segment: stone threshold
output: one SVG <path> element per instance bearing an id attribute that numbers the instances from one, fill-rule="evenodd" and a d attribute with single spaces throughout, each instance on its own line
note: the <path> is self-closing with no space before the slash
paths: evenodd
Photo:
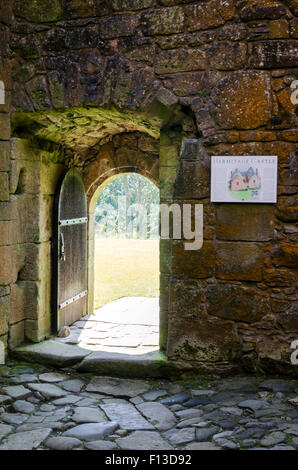
<path id="1" fill-rule="evenodd" d="M 88 350 L 76 345 L 70 345 L 58 342 L 52 339 L 38 343 L 25 344 L 13 350 L 10 354 L 13 358 L 33 363 L 37 363 L 58 368 L 62 368 L 71 367 L 80 372 L 92 373 L 95 375 L 103 375 L 128 378 L 177 378 L 187 375 L 193 375 L 197 373 L 218 376 L 226 376 L 238 374 L 240 371 L 238 367 L 227 363 L 216 364 L 206 363 L 175 361 L 168 360 L 165 354 L 161 351 L 155 351 L 144 354 L 134 355 L 102 351 L 96 351 Z"/>
<path id="2" fill-rule="evenodd" d="M 25 344 L 11 351 L 11 356 L 16 359 L 55 367 L 59 368 L 72 367 L 82 372 L 91 372 L 95 374 L 123 377 L 150 377 L 154 378 L 167 377 L 175 374 L 172 363 L 168 361 L 164 353 L 157 351 L 137 355 L 123 354 L 112 352 L 87 350 L 79 346 L 60 343 L 51 339 L 40 343 L 30 344 Z"/>

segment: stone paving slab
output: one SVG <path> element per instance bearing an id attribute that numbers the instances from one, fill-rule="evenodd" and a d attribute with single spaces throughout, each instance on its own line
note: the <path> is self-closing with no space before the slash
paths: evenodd
<path id="1" fill-rule="evenodd" d="M 125 379 L 110 377 L 93 378 L 86 389 L 87 392 L 91 392 L 102 393 L 107 395 L 111 395 L 121 397 L 128 397 L 132 398 L 140 394 L 142 394 L 148 391 L 150 387 L 146 382 L 138 380 Z"/>
<path id="2" fill-rule="evenodd" d="M 146 420 L 138 410 L 130 403 L 128 403 L 123 400 L 118 400 L 111 403 L 107 403 L 100 405 L 103 411 L 105 412 L 109 419 L 117 421 L 123 429 L 128 430 L 154 430 L 154 426 Z"/>
<path id="3" fill-rule="evenodd" d="M 158 351 L 144 354 L 121 354 L 112 352 L 96 351 L 98 352 L 93 352 L 85 358 L 78 367 L 78 370 L 84 372 L 91 372 L 96 374 L 121 376 L 122 375 L 126 377 L 164 377 L 171 373 L 171 369 L 175 367 L 167 361 L 163 353 Z"/>
<path id="4" fill-rule="evenodd" d="M 49 340 L 36 344 L 24 345 L 14 350 L 14 356 L 18 357 L 18 356 L 27 361 L 51 365 L 58 367 L 65 367 L 74 365 L 89 355 L 91 351 L 77 346 L 65 345 L 53 340 Z"/>
<path id="5" fill-rule="evenodd" d="M 74 323 L 71 327 L 71 335 L 65 338 L 58 338 L 54 339 L 61 344 L 78 345 L 83 348 L 93 351 L 119 352 L 123 354 L 142 354 L 158 350 L 159 346 L 159 298 L 127 297 L 119 299 L 108 304 L 95 311 L 94 314 Z"/>
<path id="6" fill-rule="evenodd" d="M 43 365 L 11 362 L 5 366 L 0 366 L 0 389 L 9 399 L 2 402 L 0 412 L 0 450 L 69 450 L 73 449 L 108 450 L 113 451 L 118 449 L 131 450 L 298 450 L 298 408 L 296 400 L 298 389 L 298 380 L 268 379 L 253 377 L 208 378 L 197 375 L 189 379 L 176 382 L 165 379 L 145 380 L 104 377 L 96 377 L 71 369 L 64 368 L 57 376 L 57 370 Z M 23 382 L 17 385 L 19 379 Z"/>
<path id="7" fill-rule="evenodd" d="M 167 441 L 163 439 L 159 433 L 151 431 L 136 431 L 126 437 L 115 440 L 121 450 L 172 450 L 173 448 Z"/>
<path id="8" fill-rule="evenodd" d="M 51 432 L 50 428 L 45 429 L 38 429 L 26 432 L 21 432 L 9 435 L 5 441 L 0 446 L 0 450 L 32 450 L 36 448 L 48 437 Z"/>
<path id="9" fill-rule="evenodd" d="M 154 402 L 146 402 L 135 406 L 159 431 L 164 431 L 172 428 L 175 426 L 177 421 L 174 414 L 167 407 L 160 403 Z"/>

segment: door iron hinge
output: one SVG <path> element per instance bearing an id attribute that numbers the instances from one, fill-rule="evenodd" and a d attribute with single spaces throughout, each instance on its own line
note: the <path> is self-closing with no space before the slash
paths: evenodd
<path id="1" fill-rule="evenodd" d="M 83 297 L 87 296 L 88 291 L 86 290 L 66 300 L 60 304 L 59 305 L 59 310 L 60 310 L 83 298 Z"/>
<path id="2" fill-rule="evenodd" d="M 84 224 L 88 222 L 88 217 L 83 217 L 81 218 L 65 219 L 59 220 L 59 226 L 67 226 L 80 224 Z"/>

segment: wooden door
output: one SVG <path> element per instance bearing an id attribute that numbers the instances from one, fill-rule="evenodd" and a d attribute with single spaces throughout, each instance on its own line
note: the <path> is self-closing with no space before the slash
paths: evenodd
<path id="1" fill-rule="evenodd" d="M 79 319 L 87 313 L 87 205 L 84 185 L 81 177 L 76 169 L 72 169 L 67 172 L 57 193 L 55 206 L 54 249 L 53 292 L 53 329 L 56 331 L 65 326 L 69 326 Z"/>

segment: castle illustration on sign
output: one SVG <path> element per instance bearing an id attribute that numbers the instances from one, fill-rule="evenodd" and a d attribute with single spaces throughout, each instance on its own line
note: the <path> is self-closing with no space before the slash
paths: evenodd
<path id="1" fill-rule="evenodd" d="M 261 187 L 261 180 L 258 169 L 254 170 L 251 166 L 247 171 L 241 171 L 237 168 L 233 171 L 231 171 L 231 177 L 229 181 L 229 189 L 234 197 L 238 199 L 240 196 L 241 200 L 245 195 L 244 199 L 249 199 L 252 197 L 258 197 L 258 191 Z"/>

